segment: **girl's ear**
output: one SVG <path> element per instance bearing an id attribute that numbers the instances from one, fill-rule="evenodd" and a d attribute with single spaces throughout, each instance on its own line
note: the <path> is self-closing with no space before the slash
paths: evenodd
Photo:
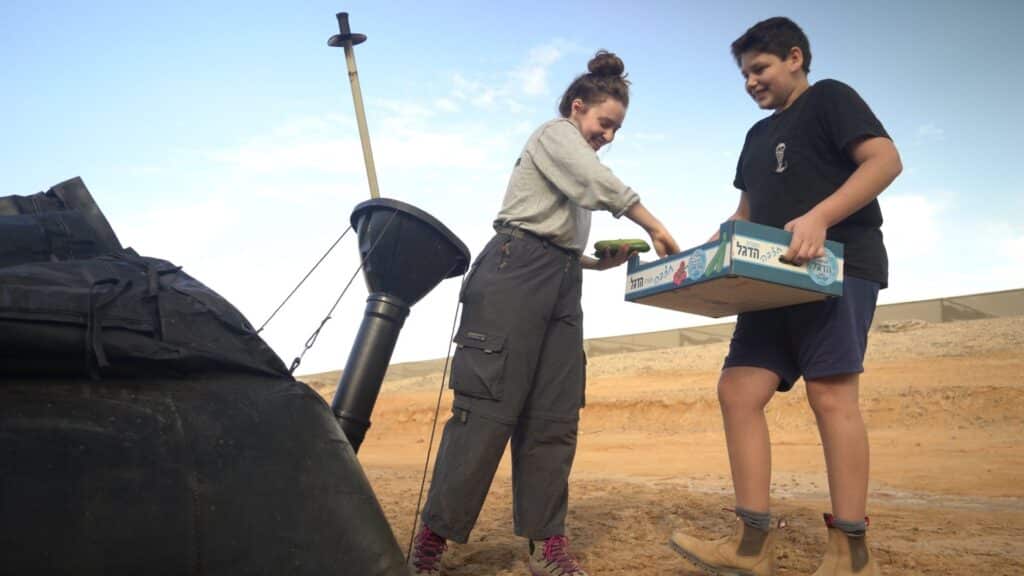
<path id="1" fill-rule="evenodd" d="M 587 107 L 581 98 L 577 98 L 572 101 L 571 108 L 571 112 L 574 114 L 581 114 L 586 113 Z"/>

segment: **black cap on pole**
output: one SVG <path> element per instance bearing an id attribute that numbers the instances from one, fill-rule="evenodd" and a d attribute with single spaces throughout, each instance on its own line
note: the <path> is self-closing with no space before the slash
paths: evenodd
<path id="1" fill-rule="evenodd" d="M 339 27 L 339 34 L 331 36 L 328 41 L 328 45 L 334 47 L 343 47 L 348 40 L 354 46 L 366 41 L 367 37 L 365 34 L 351 33 L 350 29 L 347 12 L 341 12 L 336 14 Z"/>

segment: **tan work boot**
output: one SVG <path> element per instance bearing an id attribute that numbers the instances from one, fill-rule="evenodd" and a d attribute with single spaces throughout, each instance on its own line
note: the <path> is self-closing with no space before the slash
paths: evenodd
<path id="1" fill-rule="evenodd" d="M 813 576 L 881 576 L 881 572 L 867 545 L 865 536 L 851 536 L 833 526 L 834 517 L 830 514 L 825 514 L 825 521 L 828 528 L 828 539 L 826 552 L 821 564 Z"/>
<path id="2" fill-rule="evenodd" d="M 746 525 L 741 519 L 737 517 L 733 533 L 729 536 L 710 541 L 700 540 L 677 531 L 671 537 L 669 543 L 674 550 L 695 565 L 716 576 L 774 576 L 776 572 L 775 544 L 776 530 L 763 531 Z"/>

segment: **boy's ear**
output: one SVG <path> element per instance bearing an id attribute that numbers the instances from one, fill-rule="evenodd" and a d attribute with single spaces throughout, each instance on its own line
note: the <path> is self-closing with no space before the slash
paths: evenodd
<path id="1" fill-rule="evenodd" d="M 804 56 L 801 48 L 795 46 L 790 48 L 789 52 L 787 55 L 786 61 L 790 66 L 793 71 L 795 71 L 803 68 Z"/>

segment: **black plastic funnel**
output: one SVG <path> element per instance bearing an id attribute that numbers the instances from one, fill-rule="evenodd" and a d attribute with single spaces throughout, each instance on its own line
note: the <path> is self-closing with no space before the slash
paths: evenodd
<path id="1" fill-rule="evenodd" d="M 460 239 L 440 222 L 425 212 L 411 205 L 391 199 L 375 199 L 358 204 L 351 216 L 351 224 L 358 234 L 360 256 L 366 259 L 363 271 L 369 293 L 381 292 L 400 298 L 409 306 L 414 305 L 443 279 L 462 275 L 468 268 L 470 257 L 467 249 Z"/>
<path id="2" fill-rule="evenodd" d="M 470 262 L 469 252 L 461 240 L 440 222 L 425 212 L 408 204 L 390 199 L 375 199 L 358 204 L 351 216 L 351 223 L 358 233 L 360 256 L 365 260 L 363 271 L 369 293 L 364 317 L 339 383 L 331 408 L 354 449 L 358 451 L 370 423 L 370 417 L 399 334 L 410 307 L 417 302 L 444 279 L 464 274 Z"/>

